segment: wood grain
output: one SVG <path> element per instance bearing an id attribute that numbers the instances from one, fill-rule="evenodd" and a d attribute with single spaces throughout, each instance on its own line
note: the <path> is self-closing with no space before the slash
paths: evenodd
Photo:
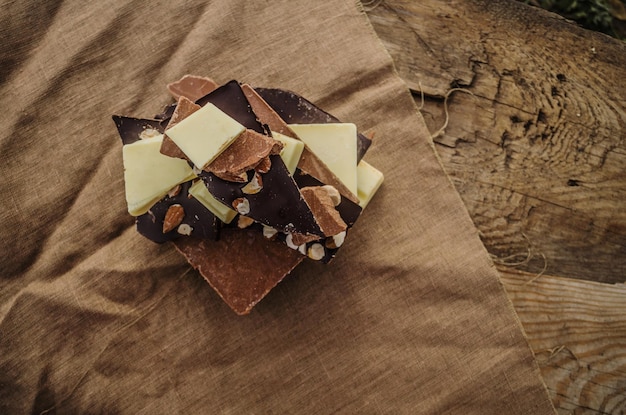
<path id="1" fill-rule="evenodd" d="M 626 285 L 620 283 L 615 285 L 543 275 L 538 278 L 533 274 L 513 271 L 505 268 L 499 268 L 502 280 L 518 314 L 536 357 L 553 402 L 560 414 L 625 414 L 626 409 Z"/>
<path id="2" fill-rule="evenodd" d="M 521 262 L 526 271 L 538 273 L 547 265 L 547 273 L 606 282 L 626 282 L 626 81 L 626 43 L 582 29 L 557 16 L 512 0 L 433 1 L 385 0 L 367 10 L 373 26 L 392 56 L 400 74 L 421 103 L 420 90 L 426 95 L 422 113 L 434 137 L 441 160 L 465 203 L 490 253 L 507 261 Z M 445 100 L 449 115 L 444 133 L 435 134 L 446 123 Z"/>

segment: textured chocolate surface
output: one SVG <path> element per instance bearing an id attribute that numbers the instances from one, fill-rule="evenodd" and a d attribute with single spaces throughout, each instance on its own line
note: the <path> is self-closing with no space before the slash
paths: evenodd
<path id="1" fill-rule="evenodd" d="M 287 124 L 337 123 L 342 122 L 335 117 L 321 109 L 309 101 L 297 94 L 286 90 L 270 88 L 255 88 L 255 90 L 276 112 Z M 361 160 L 367 151 L 372 141 L 360 133 L 357 136 L 357 161 Z"/>
<path id="2" fill-rule="evenodd" d="M 220 221 L 205 207 L 196 199 L 189 195 L 188 191 L 192 183 L 191 181 L 180 184 L 180 190 L 178 194 L 173 196 L 166 196 L 151 207 L 148 212 L 137 217 L 136 221 L 137 231 L 141 234 L 154 242 L 161 243 L 174 240 L 183 237 L 176 228 L 169 232 L 163 233 L 163 223 L 166 213 L 170 206 L 178 204 L 183 207 L 185 214 L 181 224 L 187 224 L 191 229 L 191 236 L 202 239 L 209 239 L 214 240 L 218 238 Z"/>
<path id="3" fill-rule="evenodd" d="M 197 269 L 204 278 L 231 308 L 238 314 L 248 314 L 255 305 L 306 257 L 282 244 L 266 239 L 258 229 L 249 229 L 223 228 L 219 242 L 189 238 L 180 238 L 173 243 L 193 267 Z"/>
<path id="4" fill-rule="evenodd" d="M 266 158 L 271 154 L 279 154 L 282 147 L 282 143 L 270 137 L 249 129 L 246 130 L 208 165 L 205 170 L 229 181 L 228 176 L 235 177 L 239 176 L 247 171 L 255 168 L 262 160 Z"/>

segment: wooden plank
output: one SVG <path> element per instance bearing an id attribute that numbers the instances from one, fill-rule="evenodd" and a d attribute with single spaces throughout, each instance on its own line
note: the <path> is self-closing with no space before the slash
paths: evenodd
<path id="1" fill-rule="evenodd" d="M 529 274 L 499 267 L 502 280 L 517 312 L 536 357 L 553 402 L 559 413 L 626 414 L 626 284 L 608 284 L 544 275 Z"/>
<path id="2" fill-rule="evenodd" d="M 522 263 L 523 270 L 538 273 L 547 265 L 548 273 L 598 281 L 613 282 L 626 281 L 626 99 L 626 43 L 578 27 L 553 14 L 510 0 L 425 1 L 386 0 L 373 3 L 366 9 L 374 28 L 393 57 L 399 72 L 410 88 L 427 94 L 422 113 L 433 134 L 441 160 L 456 186 L 480 232 L 487 249 L 495 256 Z M 443 109 L 446 95 L 448 118 Z M 443 125 L 447 125 L 441 134 L 436 134 Z"/>

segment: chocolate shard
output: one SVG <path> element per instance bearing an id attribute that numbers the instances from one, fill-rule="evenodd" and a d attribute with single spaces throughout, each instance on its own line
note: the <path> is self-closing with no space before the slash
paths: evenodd
<path id="1" fill-rule="evenodd" d="M 223 203 L 238 210 L 242 214 L 248 216 L 256 221 L 286 233 L 295 232 L 323 236 L 322 232 L 307 204 L 281 158 L 280 155 L 270 155 L 271 167 L 267 173 L 261 174 L 253 171 L 249 172 L 248 183 L 259 174 L 261 177 L 263 185 L 256 193 L 245 192 L 245 188 L 249 183 L 244 184 L 225 181 L 211 173 L 203 171 L 200 174 L 211 194 Z"/>
<path id="2" fill-rule="evenodd" d="M 299 264 L 305 257 L 298 252 L 287 247 L 286 245 L 269 240 L 257 229 L 249 229 L 223 228 L 219 242 L 189 238 L 181 238 L 173 242 L 176 247 L 219 295 L 230 308 L 240 315 L 245 315 Z"/>
<path id="3" fill-rule="evenodd" d="M 151 207 L 148 212 L 137 217 L 136 222 L 137 231 L 144 236 L 157 243 L 162 243 L 175 240 L 183 236 L 191 236 L 196 238 L 214 240 L 218 238 L 221 221 L 196 199 L 189 195 L 188 191 L 193 181 L 189 181 L 177 186 L 170 193 Z M 182 220 L 169 232 L 163 233 L 164 221 L 168 211 L 174 205 L 180 205 L 184 213 Z"/>
<path id="4" fill-rule="evenodd" d="M 167 88 L 171 95 L 178 101 L 181 96 L 193 101 L 195 101 L 216 89 L 219 86 L 212 79 L 205 77 L 187 74 L 177 81 L 167 85 Z"/>
<path id="5" fill-rule="evenodd" d="M 318 107 L 309 101 L 297 94 L 286 90 L 271 88 L 255 88 L 255 90 L 264 101 L 268 103 L 287 124 L 337 123 L 341 121 Z M 359 133 L 357 136 L 357 162 L 361 160 L 372 143 L 371 139 Z"/>
<path id="6" fill-rule="evenodd" d="M 163 133 L 165 128 L 163 120 L 153 119 L 145 119 L 129 117 L 117 115 L 113 115 L 112 118 L 116 126 L 121 139 L 124 145 L 131 144 L 143 138 L 146 138 L 152 135 Z"/>
<path id="7" fill-rule="evenodd" d="M 175 111 L 177 104 L 178 103 L 173 103 L 166 106 L 161 113 L 157 114 L 154 118 L 162 121 L 164 126 L 167 125 L 168 122 L 172 116 L 174 111 Z"/>
<path id="8" fill-rule="evenodd" d="M 341 217 L 333 202 L 332 198 L 323 186 L 308 186 L 301 189 L 301 193 L 314 215 L 314 216 L 325 236 L 330 236 L 338 234 L 346 230 L 347 226 Z"/>
<path id="9" fill-rule="evenodd" d="M 233 80 L 221 86 L 210 93 L 197 100 L 196 104 L 203 106 L 210 102 L 226 114 L 247 128 L 255 131 L 261 134 L 267 134 L 266 128 L 258 120 L 246 98 L 242 90 L 240 85 L 237 81 Z"/>
<path id="10" fill-rule="evenodd" d="M 201 108 L 201 107 L 182 95 L 178 100 L 177 104 L 165 130 L 165 135 L 160 150 L 161 153 L 168 156 L 176 158 L 187 159 L 185 154 L 174 142 L 167 134 L 167 130 L 171 128 L 181 121 Z"/>
<path id="11" fill-rule="evenodd" d="M 255 168 L 260 162 L 271 154 L 279 154 L 283 146 L 280 142 L 266 135 L 260 134 L 255 131 L 247 129 L 230 145 L 211 162 L 204 170 L 213 173 L 222 178 L 232 177 L 237 178 L 247 171 Z M 232 181 L 242 181 L 236 179 Z"/>
<path id="12" fill-rule="evenodd" d="M 289 128 L 287 124 L 261 96 L 256 92 L 254 88 L 247 84 L 242 84 L 241 87 L 252 109 L 261 123 L 267 124 L 271 130 L 288 136 L 293 138 L 297 138 L 295 132 Z"/>
<path id="13" fill-rule="evenodd" d="M 341 194 L 358 204 L 358 199 L 314 153 L 306 145 L 298 163 L 298 167 L 301 171 L 314 177 L 324 183 L 332 185 L 338 189 Z M 296 134 L 278 114 L 263 99 L 251 86 L 244 84 L 241 87 L 253 110 L 261 122 L 268 125 L 271 130 L 288 136 L 294 138 L 298 138 Z"/>
<path id="14" fill-rule="evenodd" d="M 362 208 L 356 203 L 342 195 L 341 196 L 341 202 L 336 207 L 341 217 L 348 227 L 352 227 L 362 212 Z M 326 184 L 309 175 L 305 174 L 299 171 L 296 171 L 293 177 L 299 188 L 305 188 L 311 186 L 322 186 Z"/>

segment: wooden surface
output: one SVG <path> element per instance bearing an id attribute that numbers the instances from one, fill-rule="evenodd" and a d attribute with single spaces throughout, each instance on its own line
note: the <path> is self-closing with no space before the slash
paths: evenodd
<path id="1" fill-rule="evenodd" d="M 374 28 L 394 60 L 399 73 L 409 86 L 430 130 L 442 163 L 463 199 L 485 245 L 502 273 L 503 281 L 524 326 L 558 413 L 626 414 L 626 222 L 626 43 L 583 29 L 555 15 L 512 0 L 415 1 L 409 0 L 371 0 L 362 2 Z"/>
<path id="2" fill-rule="evenodd" d="M 555 407 L 559 409 L 559 413 L 624 414 L 626 409 L 626 284 L 610 284 L 543 275 L 534 281 L 536 275 L 500 268 L 502 280 L 519 316 L 537 360 Z"/>

